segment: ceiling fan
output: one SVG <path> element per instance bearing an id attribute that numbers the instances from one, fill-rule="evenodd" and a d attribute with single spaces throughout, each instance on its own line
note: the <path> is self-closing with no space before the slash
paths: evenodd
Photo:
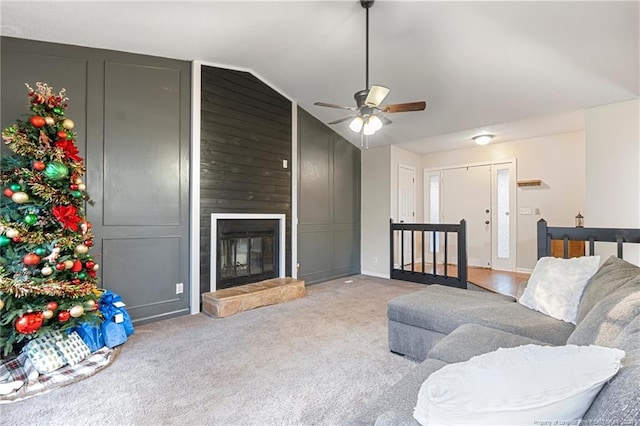
<path id="1" fill-rule="evenodd" d="M 366 10 L 366 68 L 365 73 L 366 85 L 367 89 L 361 90 L 355 93 L 356 107 L 344 106 L 322 102 L 315 102 L 314 105 L 333 108 L 348 110 L 356 112 L 356 114 L 327 123 L 328 125 L 338 124 L 346 121 L 351 120 L 349 126 L 352 131 L 368 136 L 373 134 L 384 126 L 393 123 L 381 113 L 393 113 L 415 111 L 423 111 L 426 107 L 426 102 L 422 101 L 406 103 L 386 105 L 381 104 L 391 89 L 383 86 L 375 85 L 369 86 L 369 9 L 373 6 L 374 0 L 360 0 L 360 4 Z"/>

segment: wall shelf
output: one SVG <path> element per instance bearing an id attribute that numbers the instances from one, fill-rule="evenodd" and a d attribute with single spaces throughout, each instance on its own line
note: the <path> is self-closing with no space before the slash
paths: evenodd
<path id="1" fill-rule="evenodd" d="M 520 187 L 532 187 L 541 186 L 542 184 L 542 180 L 540 179 L 531 179 L 527 180 L 521 180 L 517 181 L 517 186 Z"/>

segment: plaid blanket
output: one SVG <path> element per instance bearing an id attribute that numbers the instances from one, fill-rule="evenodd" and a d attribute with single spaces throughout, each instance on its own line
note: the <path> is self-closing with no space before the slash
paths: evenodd
<path id="1" fill-rule="evenodd" d="M 17 357 L 0 364 L 0 392 L 9 390 L 6 394 L 0 394 L 0 404 L 13 402 L 29 398 L 81 380 L 91 376 L 111 364 L 119 352 L 119 348 L 112 349 L 104 347 L 73 366 L 66 365 L 50 373 L 39 375 L 24 353 L 22 353 Z"/>

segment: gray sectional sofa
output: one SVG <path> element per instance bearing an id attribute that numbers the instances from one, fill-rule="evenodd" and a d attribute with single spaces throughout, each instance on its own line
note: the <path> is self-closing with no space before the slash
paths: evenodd
<path id="1" fill-rule="evenodd" d="M 622 349 L 626 355 L 616 376 L 603 387 L 584 417 L 585 424 L 598 425 L 640 425 L 640 268 L 615 257 L 610 257 L 589 281 L 580 301 L 575 325 L 554 319 L 517 303 L 513 298 L 489 293 L 432 285 L 420 291 L 394 298 L 388 303 L 389 345 L 392 351 L 422 362 L 379 398 L 366 404 L 350 424 L 400 425 L 419 426 L 412 416 L 420 387 L 429 375 L 447 364 L 466 361 L 474 356 L 505 348 L 528 344 L 549 345 L 597 345 Z"/>

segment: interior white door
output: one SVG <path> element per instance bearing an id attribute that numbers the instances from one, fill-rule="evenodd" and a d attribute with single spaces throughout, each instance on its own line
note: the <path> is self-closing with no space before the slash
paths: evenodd
<path id="1" fill-rule="evenodd" d="M 415 178 L 416 170 L 412 167 L 404 165 L 399 165 L 398 186 L 398 214 L 400 223 L 415 223 Z M 405 265 L 411 262 L 411 232 L 404 232 L 404 240 L 403 244 L 404 262 Z"/>
<path id="2" fill-rule="evenodd" d="M 486 165 L 443 170 L 442 184 L 443 192 L 443 223 L 457 223 L 462 219 L 466 219 L 467 239 L 468 266 L 472 266 L 490 268 L 492 256 L 491 191 L 491 165 Z M 448 258 L 450 263 L 457 263 L 457 244 L 456 237 L 452 235 L 449 239 L 448 246 Z"/>

